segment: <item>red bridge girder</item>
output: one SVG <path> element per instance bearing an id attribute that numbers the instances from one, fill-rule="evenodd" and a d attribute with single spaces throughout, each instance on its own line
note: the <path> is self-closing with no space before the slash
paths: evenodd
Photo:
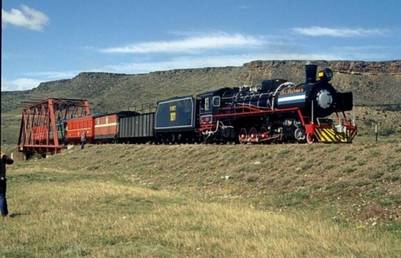
<path id="1" fill-rule="evenodd" d="M 74 99 L 48 98 L 50 99 L 36 101 L 24 102 L 25 105 L 22 111 L 19 139 L 18 141 L 19 151 L 24 152 L 28 156 L 35 152 L 40 154 L 53 153 L 59 153 L 64 146 L 65 121 L 72 118 L 81 117 L 90 115 L 89 100 L 81 99 Z"/>

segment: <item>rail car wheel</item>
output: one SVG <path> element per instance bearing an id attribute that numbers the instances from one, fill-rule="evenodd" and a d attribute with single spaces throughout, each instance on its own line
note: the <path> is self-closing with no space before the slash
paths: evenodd
<path id="1" fill-rule="evenodd" d="M 306 138 L 308 144 L 312 144 L 316 141 L 315 140 L 314 134 L 310 133 L 307 133 Z"/>
<path id="2" fill-rule="evenodd" d="M 239 142 L 243 144 L 247 142 L 247 130 L 245 128 L 241 128 L 240 131 L 238 138 L 239 138 Z"/>
<path id="3" fill-rule="evenodd" d="M 170 144 L 175 144 L 177 139 L 176 135 L 173 133 L 172 133 L 170 137 Z"/>

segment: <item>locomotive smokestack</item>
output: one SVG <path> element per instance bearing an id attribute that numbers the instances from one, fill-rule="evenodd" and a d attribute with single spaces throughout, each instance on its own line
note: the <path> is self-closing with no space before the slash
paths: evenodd
<path id="1" fill-rule="evenodd" d="M 306 82 L 307 83 L 312 83 L 316 82 L 316 79 L 317 65 L 310 64 L 306 64 L 305 66 Z"/>

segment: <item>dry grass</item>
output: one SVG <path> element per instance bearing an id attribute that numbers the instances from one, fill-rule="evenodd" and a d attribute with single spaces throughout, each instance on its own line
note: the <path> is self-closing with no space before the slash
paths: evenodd
<path id="1" fill-rule="evenodd" d="M 306 212 L 298 212 L 294 214 L 263 211 L 250 207 L 241 202 L 230 202 L 223 203 L 200 201 L 196 199 L 167 191 L 159 191 L 116 183 L 85 179 L 77 181 L 63 182 L 36 180 L 32 183 L 25 182 L 19 185 L 12 185 L 10 204 L 14 210 L 19 212 L 16 217 L 2 221 L 0 240 L 3 246 L 0 250 L 0 256 L 9 257 L 34 256 L 38 257 L 51 256 L 83 256 L 102 257 L 106 256 L 121 257 L 133 256 L 146 257 L 194 256 L 201 257 L 297 257 L 301 256 L 316 257 L 327 256 L 368 257 L 388 257 L 397 255 L 399 240 L 392 234 L 375 232 L 368 229 L 353 227 L 345 228 L 321 218 L 313 218 Z M 68 173 L 68 171 L 59 171 L 55 173 Z M 34 170 L 30 172 L 41 174 Z"/>
<path id="2" fill-rule="evenodd" d="M 151 145 L 121 145 L 91 146 L 83 151 L 74 149 L 49 158 L 16 164 L 9 170 L 9 206 L 16 216 L 0 222 L 0 257 L 43 256 L 70 257 L 82 256 L 101 257 L 108 256 L 179 257 L 306 257 L 397 257 L 401 252 L 400 194 L 401 148 L 400 144 L 355 144 L 351 145 L 274 145 L 270 146 L 192 145 L 159 146 Z"/>

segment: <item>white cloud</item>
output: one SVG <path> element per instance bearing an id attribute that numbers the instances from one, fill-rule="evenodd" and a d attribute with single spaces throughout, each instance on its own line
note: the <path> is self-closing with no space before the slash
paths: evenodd
<path id="1" fill-rule="evenodd" d="M 241 4 L 243 5 L 238 5 L 237 8 L 240 9 L 250 9 L 251 7 L 252 6 L 245 4 Z"/>
<path id="2" fill-rule="evenodd" d="M 57 80 L 64 79 L 69 79 L 73 77 L 79 73 L 79 71 L 45 71 L 41 72 L 32 72 L 22 73 L 20 78 L 17 78 L 13 80 L 6 80 L 2 79 L 1 88 L 2 91 L 15 91 L 28 90 L 37 87 L 41 82 Z"/>
<path id="3" fill-rule="evenodd" d="M 263 45 L 265 43 L 262 38 L 253 36 L 240 34 L 214 33 L 215 34 L 196 36 L 191 36 L 177 40 L 165 41 L 157 41 L 143 42 L 124 46 L 101 49 L 101 52 L 108 53 L 135 53 L 139 54 L 150 53 L 169 53 L 190 52 L 202 50 L 234 48 L 243 48 L 259 46 Z"/>
<path id="4" fill-rule="evenodd" d="M 341 37 L 353 37 L 374 36 L 385 35 L 387 31 L 383 29 L 374 29 L 352 28 L 333 28 L 316 26 L 312 26 L 310 27 L 303 27 L 293 28 L 293 31 L 297 33 L 298 34 L 309 36 L 317 37 L 318 36 Z"/>
<path id="5" fill-rule="evenodd" d="M 41 79 L 43 81 L 50 80 L 54 80 L 70 78 L 74 76 L 80 72 L 78 71 L 45 71 L 41 72 L 33 72 L 23 73 L 23 76 L 27 76 L 28 77 Z"/>
<path id="6" fill-rule="evenodd" d="M 46 24 L 48 23 L 49 19 L 45 14 L 39 11 L 29 7 L 25 5 L 21 5 L 20 9 L 11 9 L 10 11 L 6 11 L 2 8 L 2 26 L 4 27 L 8 24 L 21 27 L 24 27 L 31 30 L 41 31 Z"/>
<path id="7" fill-rule="evenodd" d="M 224 55 L 205 53 L 193 55 L 194 54 L 186 54 L 167 57 L 158 60 L 150 61 L 148 60 L 113 64 L 96 67 L 89 67 L 81 71 L 88 72 L 108 72 L 134 74 L 175 69 L 235 66 L 240 66 L 248 62 L 256 60 L 370 60 L 385 59 L 389 56 L 384 56 L 386 48 L 382 46 L 369 45 L 345 46 L 331 47 L 328 51 L 322 52 L 313 52 L 300 48 L 294 48 L 281 42 L 279 45 L 271 45 L 268 42 L 263 49 L 258 49 L 249 53 L 228 54 Z M 40 82 L 52 80 L 72 78 L 80 72 L 79 70 L 69 70 L 64 71 L 48 71 L 23 73 L 20 78 L 8 81 L 2 81 L 2 90 L 26 90 L 38 86 Z"/>
<path id="8" fill-rule="evenodd" d="M 17 78 L 17 79 L 9 81 L 5 80 L 2 80 L 1 83 L 1 91 L 19 91 L 31 89 L 38 86 L 40 84 L 41 80 L 34 79 L 30 78 Z"/>
<path id="9" fill-rule="evenodd" d="M 280 53 L 273 54 L 257 53 L 252 54 L 224 55 L 206 56 L 194 55 L 179 56 L 159 61 L 148 61 L 116 64 L 95 68 L 90 68 L 81 70 L 87 72 L 102 72 L 125 73 L 131 74 L 140 73 L 145 73 L 157 71 L 162 71 L 174 69 L 199 68 L 208 67 L 240 66 L 247 62 L 258 60 L 325 60 L 342 59 L 338 56 L 334 56 L 322 54 Z M 13 91 L 28 90 L 37 87 L 41 82 L 62 79 L 67 79 L 72 78 L 81 71 L 75 70 L 77 71 L 54 71 L 32 72 L 21 74 L 25 77 L 18 78 L 14 80 L 2 80 L 2 91 Z"/>
<path id="10" fill-rule="evenodd" d="M 125 73 L 145 73 L 155 71 L 161 71 L 173 69 L 198 68 L 207 67 L 242 66 L 244 63 L 256 60 L 328 60 L 341 59 L 341 57 L 322 54 L 286 54 L 254 54 L 234 55 L 202 56 L 185 56 L 177 57 L 167 60 L 152 62 L 143 62 L 125 63 L 106 66 L 100 69 L 94 69 L 94 71 Z"/>

